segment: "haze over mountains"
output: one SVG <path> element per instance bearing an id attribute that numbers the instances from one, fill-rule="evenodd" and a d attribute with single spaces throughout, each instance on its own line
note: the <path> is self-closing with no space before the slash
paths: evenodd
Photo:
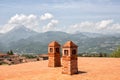
<path id="1" fill-rule="evenodd" d="M 9 50 L 13 50 L 14 52 L 21 53 L 47 53 L 47 47 L 48 43 L 54 40 L 58 41 L 60 44 L 64 44 L 67 40 L 71 40 L 75 42 L 79 47 L 79 53 L 86 52 L 90 52 L 88 53 L 94 52 L 98 52 L 111 53 L 115 48 L 119 46 L 120 42 L 120 34 L 111 34 L 113 35 L 96 33 L 82 32 L 77 32 L 73 34 L 71 34 L 59 31 L 51 31 L 40 33 L 34 31 L 25 27 L 26 26 L 19 26 L 14 28 L 10 31 L 6 33 L 2 34 L 0 34 L 0 51 L 1 51 L 5 52 Z"/>

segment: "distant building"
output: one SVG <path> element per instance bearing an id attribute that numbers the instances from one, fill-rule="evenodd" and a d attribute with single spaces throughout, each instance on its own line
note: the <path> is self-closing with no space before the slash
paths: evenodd
<path id="1" fill-rule="evenodd" d="M 1 53 L 0 54 L 0 58 L 6 58 L 8 55 L 9 54 Z"/>
<path id="2" fill-rule="evenodd" d="M 25 61 L 26 59 L 22 57 L 20 57 L 20 56 L 16 54 L 12 55 L 9 55 L 4 53 L 0 53 L 0 64 L 2 64 L 2 63 L 11 65 L 12 64 L 17 64 L 22 63 L 27 61 Z"/>
<path id="3" fill-rule="evenodd" d="M 38 60 L 36 61 L 44 60 L 48 60 L 48 54 L 41 54 L 37 55 L 36 59 Z"/>

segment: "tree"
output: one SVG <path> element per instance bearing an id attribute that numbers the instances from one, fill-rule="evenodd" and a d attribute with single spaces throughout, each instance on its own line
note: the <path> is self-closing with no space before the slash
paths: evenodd
<path id="1" fill-rule="evenodd" d="M 100 52 L 99 55 L 99 57 L 103 57 L 103 53 Z"/>
<path id="2" fill-rule="evenodd" d="M 111 55 L 111 57 L 120 57 L 120 48 L 119 46 L 116 50 L 115 49 Z"/>
<path id="3" fill-rule="evenodd" d="M 9 55 L 10 53 L 8 50 L 7 54 Z"/>
<path id="4" fill-rule="evenodd" d="M 10 51 L 10 55 L 14 55 L 13 51 L 11 49 Z"/>
<path id="5" fill-rule="evenodd" d="M 11 50 L 6 53 L 9 55 L 14 55 L 14 54 L 12 50 Z"/>

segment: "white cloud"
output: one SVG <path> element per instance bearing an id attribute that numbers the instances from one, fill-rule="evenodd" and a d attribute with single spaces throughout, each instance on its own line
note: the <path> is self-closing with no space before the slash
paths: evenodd
<path id="1" fill-rule="evenodd" d="M 50 31 L 55 31 L 58 23 L 58 20 L 51 20 L 47 25 L 43 27 L 43 32 Z"/>
<path id="2" fill-rule="evenodd" d="M 53 17 L 53 15 L 49 13 L 45 13 L 45 14 L 40 16 L 40 19 L 43 20 L 52 19 Z"/>
<path id="3" fill-rule="evenodd" d="M 96 22 L 97 29 L 104 29 L 108 27 L 109 26 L 111 26 L 109 25 L 113 23 L 113 20 L 103 20 L 101 21 L 97 23 Z"/>
<path id="4" fill-rule="evenodd" d="M 88 22 L 90 21 L 83 22 L 69 26 L 71 27 L 66 29 L 68 31 L 66 32 L 73 33 L 78 31 L 81 32 L 90 32 L 103 33 L 114 32 L 112 33 L 117 32 L 119 32 L 120 34 L 120 23 L 114 23 L 114 21 L 112 20 L 101 20 L 103 21 L 93 22 Z"/>
<path id="5" fill-rule="evenodd" d="M 13 29 L 14 27 L 14 25 L 10 24 L 5 24 L 7 25 L 3 25 L 5 26 L 0 28 L 0 33 L 5 33 Z"/>
<path id="6" fill-rule="evenodd" d="M 9 31 L 15 27 L 23 25 L 28 28 L 35 31 L 38 31 L 39 21 L 39 20 L 36 15 L 31 14 L 29 15 L 19 14 L 21 15 L 16 14 L 15 16 L 11 17 L 11 18 L 8 22 L 8 23 L 3 26 L 0 31 L 1 33 L 5 33 Z"/>
<path id="7" fill-rule="evenodd" d="M 69 26 L 65 27 L 59 27 L 58 29 L 58 25 L 59 21 L 55 19 L 54 20 L 51 16 L 51 20 L 50 17 L 43 21 L 47 21 L 45 22 L 47 23 L 43 24 L 40 18 L 39 17 L 39 16 L 32 14 L 28 15 L 20 14 L 16 14 L 15 16 L 11 17 L 7 24 L 6 24 L 2 27 L 0 29 L 0 33 L 5 33 L 11 30 L 15 27 L 21 26 L 22 25 L 28 28 L 37 32 L 55 31 L 57 30 L 61 31 L 70 32 L 68 33 L 73 33 L 78 31 L 83 32 L 91 32 L 106 33 L 111 32 L 115 33 L 113 32 L 119 32 L 120 34 L 120 23 L 115 23 L 114 20 L 110 19 L 111 20 L 103 20 L 96 22 L 94 22 L 86 21 L 71 25 L 68 27 Z M 47 20 L 48 19 L 50 20 Z"/>
<path id="8" fill-rule="evenodd" d="M 21 26 L 21 25 L 25 26 L 25 27 L 35 31 L 38 32 L 47 31 L 56 29 L 55 28 L 56 24 L 58 24 L 58 20 L 54 20 L 54 19 L 51 20 L 52 17 L 53 19 L 53 15 L 49 13 L 44 13 L 46 14 L 42 15 L 42 17 L 40 20 L 39 16 L 32 14 L 28 15 L 20 14 L 16 14 L 15 16 L 11 17 L 7 24 L 6 24 L 2 27 L 0 29 L 0 33 L 5 33 L 11 30 L 15 27 Z M 45 23 L 47 24 L 42 24 L 41 19 L 47 22 Z M 50 23 L 48 20 L 46 19 L 50 19 Z M 44 31 L 43 29 L 44 27 Z"/>

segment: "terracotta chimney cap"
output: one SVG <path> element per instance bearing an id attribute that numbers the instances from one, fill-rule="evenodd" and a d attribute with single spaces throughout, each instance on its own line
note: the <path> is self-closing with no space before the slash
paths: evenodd
<path id="1" fill-rule="evenodd" d="M 78 46 L 74 43 L 71 41 L 67 41 L 63 46 L 63 48 L 67 48 L 66 47 L 68 48 L 73 47 L 77 48 Z"/>
<path id="2" fill-rule="evenodd" d="M 51 44 L 50 42 L 48 46 L 51 47 L 60 46 L 60 44 L 56 41 L 52 41 Z"/>

